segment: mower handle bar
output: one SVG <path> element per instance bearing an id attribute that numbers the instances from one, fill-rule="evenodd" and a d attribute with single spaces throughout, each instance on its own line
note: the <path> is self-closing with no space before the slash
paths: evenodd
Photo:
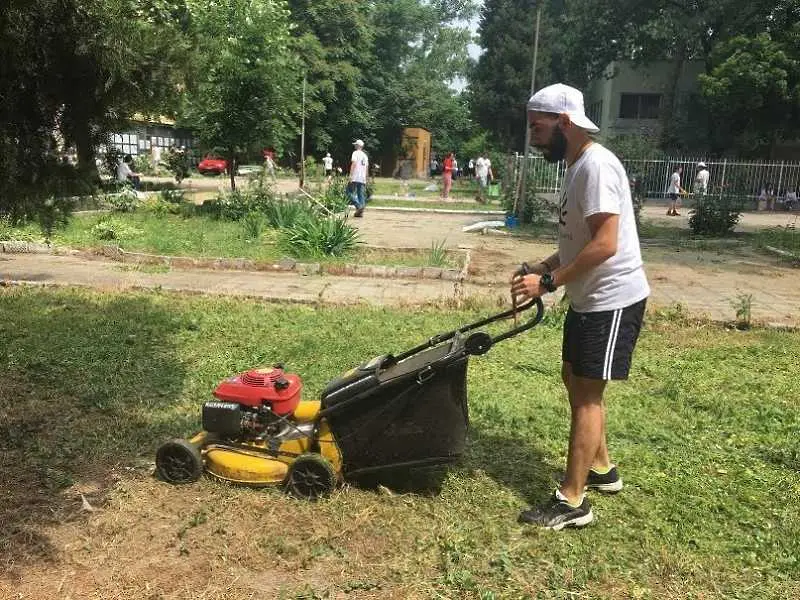
<path id="1" fill-rule="evenodd" d="M 458 329 L 431 337 L 428 341 L 399 355 L 393 357 L 394 361 L 400 361 L 412 355 L 451 339 L 458 334 L 465 333 L 494 322 L 510 318 L 516 314 L 527 310 L 536 305 L 536 313 L 532 318 L 523 324 L 491 338 L 492 344 L 502 341 L 532 328 L 542 321 L 544 313 L 544 306 L 541 298 L 535 298 L 517 307 L 464 326 Z"/>

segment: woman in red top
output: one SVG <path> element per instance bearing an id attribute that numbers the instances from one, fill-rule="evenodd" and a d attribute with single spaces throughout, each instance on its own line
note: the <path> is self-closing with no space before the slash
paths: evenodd
<path id="1" fill-rule="evenodd" d="M 443 192 L 442 197 L 447 200 L 452 186 L 453 162 L 453 153 L 449 152 L 443 162 Z"/>

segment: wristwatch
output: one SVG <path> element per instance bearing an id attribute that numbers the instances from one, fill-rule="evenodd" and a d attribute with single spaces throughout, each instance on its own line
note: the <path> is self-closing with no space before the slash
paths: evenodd
<path id="1" fill-rule="evenodd" d="M 540 279 L 540 285 L 549 292 L 554 292 L 557 290 L 557 286 L 555 285 L 552 273 L 549 272 L 542 275 Z"/>

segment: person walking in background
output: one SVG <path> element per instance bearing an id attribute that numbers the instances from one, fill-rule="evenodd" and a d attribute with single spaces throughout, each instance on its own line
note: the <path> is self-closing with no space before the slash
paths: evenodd
<path id="1" fill-rule="evenodd" d="M 683 168 L 680 166 L 676 166 L 670 178 L 670 182 L 667 192 L 670 199 L 670 203 L 667 212 L 667 216 L 681 216 L 677 209 L 680 204 L 680 195 L 685 194 L 685 190 L 681 186 L 681 176 Z"/>
<path id="2" fill-rule="evenodd" d="M 265 153 L 265 164 L 264 162 L 265 174 L 268 176 L 274 181 L 276 181 L 275 164 L 271 153 Z"/>
<path id="3" fill-rule="evenodd" d="M 127 154 L 117 165 L 117 181 L 120 183 L 125 183 L 130 182 L 134 189 L 137 190 L 140 188 L 140 174 L 133 171 L 130 166 L 133 160 L 131 155 Z"/>
<path id="4" fill-rule="evenodd" d="M 491 162 L 486 152 L 484 150 L 475 163 L 475 176 L 478 182 L 479 187 L 477 200 L 482 203 L 487 202 L 487 196 L 488 186 L 493 178 L 492 167 Z"/>
<path id="5" fill-rule="evenodd" d="M 351 199 L 356 209 L 354 215 L 356 217 L 362 217 L 366 203 L 366 185 L 369 166 L 369 161 L 365 152 L 363 151 L 364 143 L 360 138 L 354 142 L 355 149 L 351 156 L 350 173 L 350 183 L 352 188 Z"/>
<path id="6" fill-rule="evenodd" d="M 704 196 L 707 194 L 710 174 L 705 163 L 700 161 L 697 166 L 699 170 L 695 178 L 695 193 Z"/>
<path id="7" fill-rule="evenodd" d="M 767 188 L 766 195 L 766 211 L 773 211 L 775 204 L 775 192 L 774 188 L 771 183 Z"/>
<path id="8" fill-rule="evenodd" d="M 449 198 L 449 194 L 452 186 L 452 182 L 454 163 L 453 153 L 449 152 L 443 161 L 442 184 L 443 188 L 441 197 L 445 200 Z"/>
<path id="9" fill-rule="evenodd" d="M 322 160 L 323 164 L 324 172 L 327 182 L 331 181 L 333 173 L 333 160 L 329 152 L 328 152 Z"/>

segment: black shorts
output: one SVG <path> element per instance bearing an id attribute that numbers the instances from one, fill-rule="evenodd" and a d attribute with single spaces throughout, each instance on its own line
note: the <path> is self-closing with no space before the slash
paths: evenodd
<path id="1" fill-rule="evenodd" d="M 562 349 L 562 361 L 571 363 L 573 374 L 590 379 L 611 380 L 627 380 L 631 364 L 632 355 L 641 329 L 646 303 L 646 299 L 622 309 L 609 311 L 582 313 L 576 312 L 570 307 L 567 314 L 564 327 Z"/>

